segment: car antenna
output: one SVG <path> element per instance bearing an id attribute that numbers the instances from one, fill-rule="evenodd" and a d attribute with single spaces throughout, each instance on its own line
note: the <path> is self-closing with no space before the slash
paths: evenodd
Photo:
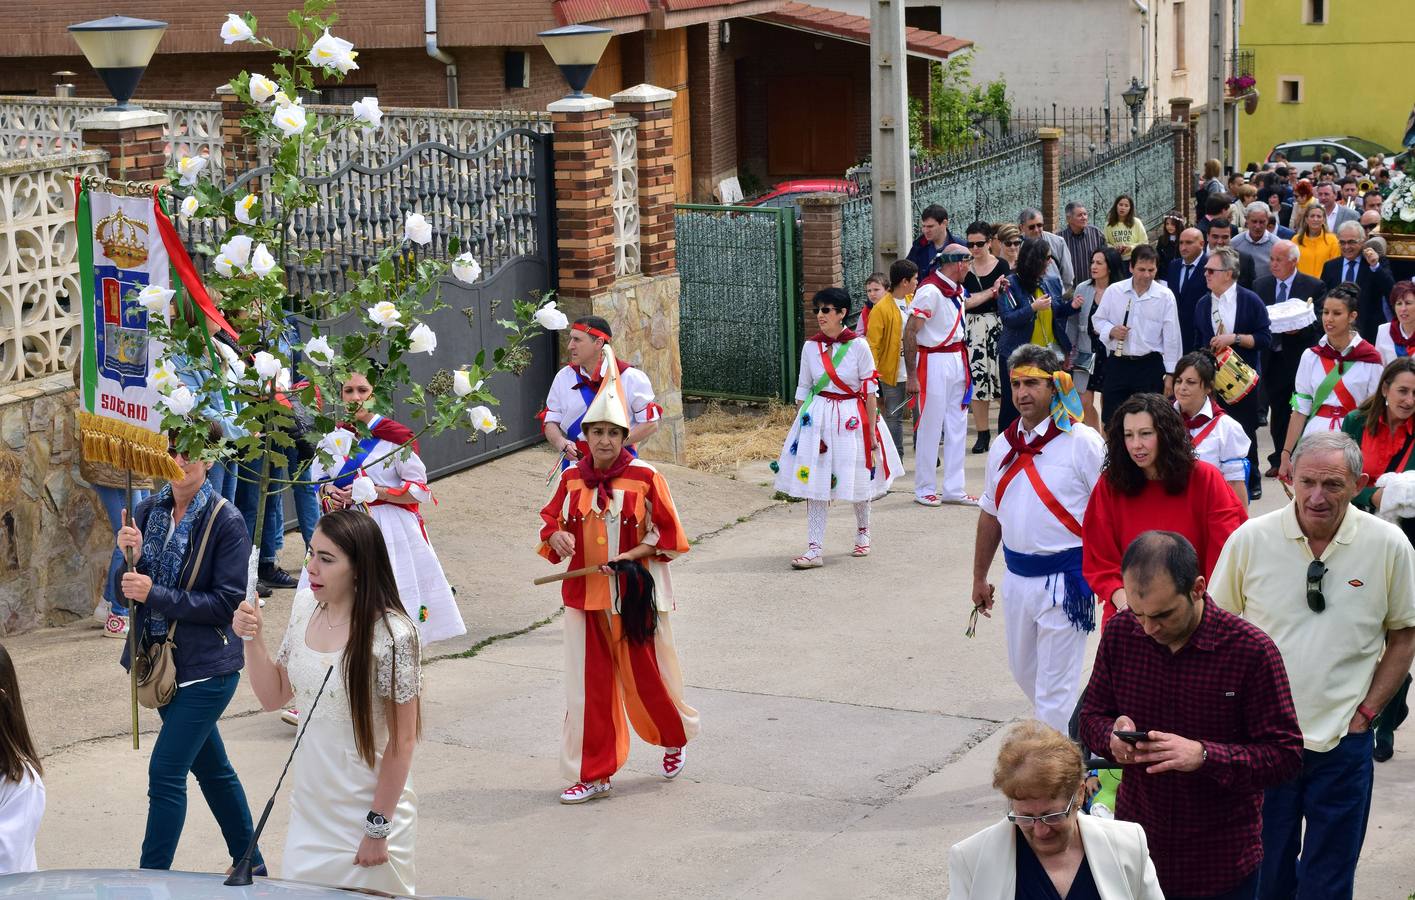
<path id="1" fill-rule="evenodd" d="M 301 726 L 290 754 L 278 779 L 274 790 L 268 800 L 243 856 L 234 865 L 231 873 L 224 881 L 225 886 L 250 886 L 253 882 L 251 861 L 259 840 L 273 807 L 273 804 L 319 700 L 332 674 L 334 666 L 330 665 L 315 697 L 309 708 L 301 717 Z"/>

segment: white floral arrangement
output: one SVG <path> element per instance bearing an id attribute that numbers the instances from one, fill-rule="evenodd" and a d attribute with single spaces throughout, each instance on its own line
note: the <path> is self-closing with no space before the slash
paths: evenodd
<path id="1" fill-rule="evenodd" d="M 1389 194 L 1385 197 L 1382 207 L 1382 230 L 1394 233 L 1410 234 L 1415 232 L 1415 178 L 1402 171 L 1396 171 L 1391 178 Z"/>

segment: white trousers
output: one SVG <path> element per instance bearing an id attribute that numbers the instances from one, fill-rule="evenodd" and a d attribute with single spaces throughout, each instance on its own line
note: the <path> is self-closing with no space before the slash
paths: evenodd
<path id="1" fill-rule="evenodd" d="M 915 495 L 922 498 L 935 494 L 944 500 L 960 500 L 965 496 L 964 475 L 964 460 L 967 426 L 967 411 L 962 404 L 965 388 L 963 364 L 957 353 L 935 353 L 928 356 L 926 402 L 920 413 L 915 446 Z M 942 488 L 937 483 L 941 439 L 943 471 Z"/>
<path id="2" fill-rule="evenodd" d="M 1008 572 L 1003 578 L 1002 597 L 1010 669 L 1016 681 L 1033 705 L 1035 718 L 1066 734 L 1080 691 L 1079 680 L 1085 657 L 1087 634 L 1073 627 L 1063 607 L 1061 577 L 1024 577 Z"/>

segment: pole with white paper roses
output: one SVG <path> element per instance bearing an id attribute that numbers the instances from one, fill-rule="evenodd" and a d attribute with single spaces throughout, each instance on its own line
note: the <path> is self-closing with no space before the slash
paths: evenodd
<path id="1" fill-rule="evenodd" d="M 260 192 L 230 197 L 211 181 L 205 157 L 183 157 L 168 171 L 169 193 L 184 219 L 210 219 L 221 234 L 220 244 L 197 247 L 212 260 L 209 276 L 179 292 L 150 286 L 137 296 L 153 314 L 153 335 L 167 347 L 167 356 L 150 379 L 162 394 L 163 426 L 172 435 L 174 448 L 189 457 L 236 462 L 236 477 L 256 485 L 258 495 L 246 599 L 254 601 L 267 502 L 288 484 L 305 480 L 310 462 L 292 468 L 296 424 L 309 435 L 325 472 L 337 473 L 367 429 L 344 409 L 337 385 L 353 371 L 368 375 L 377 367 L 380 401 L 406 403 L 421 424 L 413 438 L 462 426 L 486 434 L 501 427 L 489 408 L 498 402 L 485 385 L 496 372 L 521 373 L 531 361 L 530 343 L 544 327 L 563 328 L 567 323 L 551 298 L 512 301 L 512 317 L 497 322 L 505 331 L 505 345 L 437 373 L 425 385 L 412 380 L 405 356 L 437 352 L 438 336 L 419 318 L 444 307 L 440 287 L 446 275 L 468 284 L 480 279 L 481 267 L 453 236 L 446 241 L 446 261 L 433 256 L 433 228 L 423 213 L 407 209 L 401 239 L 388 243 L 345 292 L 323 291 L 300 299 L 302 313 L 315 322 L 303 340 L 286 316 L 296 311 L 285 281 L 286 268 L 322 262 L 322 252 L 295 253 L 287 244 L 293 216 L 322 202 L 308 180 L 329 173 L 316 170 L 330 139 L 349 128 L 376 132 L 383 114 L 372 96 L 352 104 L 352 116 L 321 116 L 306 111 L 300 95 L 314 90 L 316 75 L 337 81 L 358 67 L 354 45 L 331 34 L 334 0 L 309 0 L 287 18 L 294 31 L 294 47 L 285 48 L 258 34 L 255 16 L 230 14 L 219 31 L 223 41 L 261 44 L 279 56 L 268 75 L 242 71 L 230 86 L 248 110 L 240 121 L 248 144 L 268 146 L 270 171 Z M 355 333 L 334 337 L 320 323 L 357 313 L 366 327 Z M 221 425 L 221 438 L 212 440 L 210 422 Z M 372 483 L 363 476 L 355 480 L 362 494 Z M 363 463 L 367 468 L 403 450 Z"/>

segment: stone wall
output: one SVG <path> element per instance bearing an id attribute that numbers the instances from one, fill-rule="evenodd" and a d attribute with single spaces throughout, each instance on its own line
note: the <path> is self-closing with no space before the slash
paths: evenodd
<path id="1" fill-rule="evenodd" d="M 80 447 L 74 411 L 79 403 L 71 374 L 65 373 L 5 388 L 0 394 L 0 636 L 66 623 L 90 615 L 99 598 L 101 585 L 111 555 L 112 535 L 105 512 L 95 492 L 79 478 Z"/>
<path id="2" fill-rule="evenodd" d="M 681 387 L 682 379 L 679 341 L 680 301 L 680 280 L 676 273 L 658 276 L 636 276 L 619 279 L 611 289 L 592 298 L 590 312 L 609 321 L 614 337 L 613 344 L 620 358 L 644 371 L 654 386 L 657 401 L 663 408 L 663 419 L 656 434 L 640 448 L 644 458 L 682 463 L 685 446 L 683 409 Z"/>

